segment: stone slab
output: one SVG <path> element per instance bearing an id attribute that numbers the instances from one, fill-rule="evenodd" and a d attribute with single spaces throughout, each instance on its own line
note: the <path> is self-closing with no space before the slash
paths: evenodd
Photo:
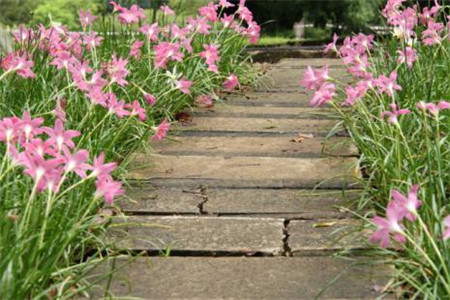
<path id="1" fill-rule="evenodd" d="M 305 253 L 314 253 L 315 255 L 320 251 L 326 252 L 347 249 L 367 249 L 367 240 L 369 233 L 361 235 L 358 230 L 362 224 L 361 220 L 349 219 L 343 219 L 339 220 L 333 219 L 321 219 L 317 220 L 301 220 L 291 221 L 288 226 L 288 230 L 289 236 L 288 243 L 293 255 L 305 255 Z"/>
<path id="2" fill-rule="evenodd" d="M 309 103 L 313 95 L 311 92 L 304 92 L 306 91 L 298 92 L 261 92 L 254 91 L 243 94 L 230 94 L 223 97 L 226 103 L 230 105 L 235 105 L 256 107 L 260 106 L 267 107 L 296 107 L 294 108 L 303 107 L 310 107 Z"/>
<path id="3" fill-rule="evenodd" d="M 345 68 L 345 66 L 340 59 L 320 58 L 299 59 L 287 58 L 282 60 L 273 66 L 276 68 L 284 68 L 299 69 L 303 69 L 308 66 L 312 66 L 314 68 L 319 68 L 328 65 L 330 69 L 341 68 Z"/>
<path id="4" fill-rule="evenodd" d="M 127 188 L 126 192 L 124 197 L 117 201 L 117 205 L 126 213 L 146 213 L 159 214 L 163 213 L 168 214 L 198 214 L 200 211 L 199 206 L 204 200 L 200 190 L 187 187 L 169 188 L 171 187 L 153 187 L 146 185 L 139 186 L 134 186 Z"/>
<path id="5" fill-rule="evenodd" d="M 142 257 L 133 259 L 121 258 L 103 264 L 95 270 L 88 279 L 92 282 L 102 275 L 110 273 L 115 265 L 116 271 L 111 278 L 109 296 L 127 298 L 137 297 L 147 299 L 317 299 L 374 299 L 380 296 L 379 290 L 386 285 L 393 272 L 389 267 L 371 264 L 371 260 L 364 258 L 357 258 L 350 260 L 326 257 L 297 257 L 293 258 L 281 257 L 254 257 L 250 258 L 238 257 L 172 257 L 168 258 L 154 257 Z M 93 288 L 90 292 L 91 299 L 98 299 L 104 296 L 105 280 Z M 388 295 L 385 299 L 396 299 Z"/>
<path id="6" fill-rule="evenodd" d="M 204 252 L 221 253 L 226 252 L 247 254 L 260 253 L 271 255 L 280 255 L 283 250 L 283 219 L 265 218 L 211 217 L 164 217 L 134 216 L 124 219 L 119 217 L 114 219 L 115 226 L 111 226 L 107 233 L 107 239 L 114 242 L 119 249 L 137 250 L 148 251 L 169 249 L 173 252 L 179 251 L 186 252 Z"/>
<path id="7" fill-rule="evenodd" d="M 317 120 L 295 119 L 284 119 L 262 118 L 244 118 L 210 117 L 194 117 L 193 122 L 181 127 L 186 131 L 203 131 L 212 132 L 216 131 L 223 132 L 267 132 L 271 133 L 282 132 L 293 132 L 315 134 L 320 134 L 324 135 L 328 134 L 339 121 L 337 120 Z"/>
<path id="8" fill-rule="evenodd" d="M 330 156 L 354 156 L 358 155 L 358 151 L 355 145 L 347 138 L 332 138 L 326 139 L 317 137 L 311 138 L 305 138 L 300 142 L 292 141 L 298 136 L 292 135 L 293 136 L 239 137 L 212 137 L 180 136 L 173 139 L 175 140 L 167 140 L 151 143 L 157 153 L 167 155 L 193 155 L 216 156 L 248 156 L 271 157 L 301 157 L 306 158 Z"/>
<path id="9" fill-rule="evenodd" d="M 354 183 L 356 178 L 360 178 L 360 172 L 355 158 L 316 158 L 312 159 L 302 158 L 247 157 L 219 157 L 197 156 L 167 156 L 156 154 L 149 156 L 136 154 L 131 162 L 127 179 L 141 180 L 160 179 L 174 179 L 181 182 L 186 179 L 194 179 L 200 183 L 208 185 L 211 179 L 216 185 L 222 182 L 220 186 L 228 185 L 239 187 L 313 187 L 320 184 L 321 187 L 336 188 L 345 187 L 349 184 Z"/>
<path id="10" fill-rule="evenodd" d="M 194 110 L 195 116 L 211 117 L 212 116 L 218 117 L 251 118 L 266 118 L 311 119 L 337 119 L 336 114 L 330 109 L 324 109 L 308 107 L 269 107 L 265 106 L 253 107 L 222 104 L 217 104 L 212 108 L 197 108 Z"/>
<path id="11" fill-rule="evenodd" d="M 305 69 L 274 69 L 260 79 L 256 84 L 255 90 L 270 91 L 274 90 L 283 91 L 299 91 L 303 90 L 303 87 L 300 87 L 299 82 L 303 77 Z M 352 79 L 351 75 L 348 74 L 345 69 L 331 69 L 329 73 L 330 77 L 346 83 L 351 81 Z"/>
<path id="12" fill-rule="evenodd" d="M 347 208 L 353 204 L 352 200 L 354 200 L 361 194 L 357 190 L 342 192 L 343 191 L 323 190 L 279 189 L 207 189 L 206 194 L 208 199 L 203 208 L 205 212 L 223 215 L 228 214 L 261 214 L 282 215 L 300 218 L 340 218 L 349 216 L 343 208 Z"/>

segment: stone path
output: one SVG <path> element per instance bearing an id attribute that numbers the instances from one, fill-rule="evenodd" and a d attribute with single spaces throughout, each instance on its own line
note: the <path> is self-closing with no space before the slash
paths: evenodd
<path id="1" fill-rule="evenodd" d="M 306 60 L 286 59 L 275 65 L 269 77 L 262 79 L 260 87 L 244 95 L 230 96 L 225 102 L 210 109 L 196 109 L 192 122 L 183 126 L 175 140 L 155 144 L 155 153 L 151 155 L 138 154 L 134 157 L 129 178 L 132 185 L 127 194 L 131 201 L 124 201 L 120 204 L 127 217 L 116 217 L 116 225 L 109 230 L 108 239 L 115 241 L 118 249 L 150 255 L 137 257 L 131 263 L 124 257 L 99 268 L 105 272 L 113 263 L 117 266 L 123 265 L 110 282 L 111 293 L 116 296 L 152 299 L 194 298 L 299 299 L 329 298 L 350 299 L 375 298 L 386 282 L 389 270 L 383 267 L 364 264 L 371 260 L 360 256 L 356 250 L 364 248 L 365 238 L 357 239 L 351 234 L 360 223 L 347 212 L 348 202 L 360 193 L 355 181 L 360 175 L 355 156 L 357 152 L 340 128 L 329 140 L 325 138 L 338 121 L 327 109 L 312 109 L 307 106 L 310 96 L 299 91 L 298 81 L 308 63 L 319 66 L 328 63 L 331 68 L 331 75 L 343 77 L 343 70 L 337 60 Z M 353 249 L 357 254 L 345 260 L 331 257 L 334 252 L 344 249 Z M 100 287 L 94 290 L 94 299 L 102 296 Z M 157 255 L 170 252 L 168 259 Z"/>

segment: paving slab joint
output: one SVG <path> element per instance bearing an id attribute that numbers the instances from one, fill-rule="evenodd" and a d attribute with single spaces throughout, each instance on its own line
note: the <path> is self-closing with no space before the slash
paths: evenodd
<path id="1" fill-rule="evenodd" d="M 290 234 L 288 229 L 290 221 L 292 220 L 288 219 L 285 219 L 283 223 L 283 251 L 282 256 L 291 257 L 292 255 L 292 251 L 289 245 L 289 240 Z"/>
<path id="2" fill-rule="evenodd" d="M 204 208 L 205 205 L 208 201 L 207 188 L 208 187 L 204 185 L 200 185 L 200 194 L 202 198 L 202 201 L 198 204 L 199 214 L 202 215 L 209 215 L 209 214 Z"/>

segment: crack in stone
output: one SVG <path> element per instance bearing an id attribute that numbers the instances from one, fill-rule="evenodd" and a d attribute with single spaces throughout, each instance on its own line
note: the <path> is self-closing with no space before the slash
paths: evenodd
<path id="1" fill-rule="evenodd" d="M 292 256 L 292 252 L 290 247 L 289 244 L 289 240 L 290 234 L 288 228 L 291 220 L 289 219 L 285 219 L 283 223 L 283 236 L 284 234 L 283 243 L 283 251 L 282 256 L 290 257 Z"/>
<path id="2" fill-rule="evenodd" d="M 200 215 L 205 215 L 210 214 L 204 210 L 204 205 L 208 202 L 207 187 L 208 186 L 202 185 L 199 186 L 200 192 L 201 197 L 202 195 L 202 201 L 198 204 L 199 212 Z"/>

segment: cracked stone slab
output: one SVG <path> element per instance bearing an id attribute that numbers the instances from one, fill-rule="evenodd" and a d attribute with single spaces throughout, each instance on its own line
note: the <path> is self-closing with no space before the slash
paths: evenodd
<path id="1" fill-rule="evenodd" d="M 117 205 L 120 206 L 123 211 L 129 213 L 142 213 L 146 212 L 157 213 L 180 214 L 184 214 L 188 213 L 195 214 L 199 214 L 199 204 L 203 202 L 203 196 L 200 189 L 195 189 L 187 187 L 179 187 L 175 188 L 165 187 L 154 187 L 146 185 L 140 186 L 133 186 L 127 189 L 124 197 L 117 201 Z"/>
<path id="2" fill-rule="evenodd" d="M 340 59 L 322 58 L 299 59 L 289 58 L 280 60 L 276 65 L 275 63 L 274 68 L 286 68 L 299 69 L 303 69 L 309 66 L 316 68 L 320 68 L 326 65 L 328 65 L 330 69 L 337 68 L 345 68 L 345 66 Z"/>
<path id="3" fill-rule="evenodd" d="M 333 251 L 345 249 L 367 249 L 367 239 L 370 234 L 367 230 L 363 231 L 363 235 L 359 234 L 359 230 L 362 225 L 361 220 L 349 219 L 320 219 L 318 220 L 301 220 L 291 221 L 288 226 L 288 230 L 289 236 L 288 243 L 293 255 L 303 255 L 312 253 L 316 254 L 321 251 Z"/>
<path id="4" fill-rule="evenodd" d="M 116 217 L 107 234 L 107 239 L 115 242 L 116 246 L 121 249 L 152 251 L 168 249 L 172 251 L 193 252 L 221 252 L 243 253 L 262 253 L 272 255 L 279 255 L 283 250 L 283 225 L 284 219 L 262 218 L 214 217 L 167 217 L 134 216 L 123 218 Z"/>
<path id="5" fill-rule="evenodd" d="M 337 157 L 329 158 L 288 158 L 266 157 L 235 157 L 183 156 L 171 156 L 155 154 L 150 156 L 137 154 L 131 159 L 127 179 L 140 180 L 165 179 L 163 180 L 175 179 L 181 184 L 183 180 L 194 180 L 201 184 L 207 185 L 212 182 L 221 186 L 248 187 L 315 187 L 319 185 L 323 188 L 341 188 L 356 183 L 356 179 L 360 177 L 360 171 L 357 166 L 357 158 L 341 158 Z"/>
<path id="6" fill-rule="evenodd" d="M 305 218 L 336 218 L 346 216 L 346 208 L 352 204 L 352 200 L 354 200 L 360 195 L 360 191 L 356 190 L 346 192 L 329 190 L 321 190 L 279 189 L 207 189 L 206 193 L 209 200 L 204 205 L 204 211 L 216 214 L 282 214 Z"/>
<path id="7" fill-rule="evenodd" d="M 179 136 L 173 139 L 152 143 L 152 146 L 157 153 L 167 155 L 193 155 L 216 156 L 247 156 L 270 157 L 301 157 L 306 158 L 330 156 L 354 156 L 358 155 L 358 151 L 356 147 L 349 138 L 341 138 L 339 137 L 326 139 L 318 137 L 310 138 L 304 138 L 299 143 L 292 140 L 298 136 L 293 134 L 291 137 L 287 136 L 245 137 L 231 136 L 217 137 Z"/>
<path id="8" fill-rule="evenodd" d="M 100 274 L 111 273 L 114 265 L 117 271 L 113 274 L 109 292 L 110 297 L 138 297 L 148 299 L 316 299 L 374 299 L 381 296 L 380 292 L 394 272 L 391 268 L 373 264 L 370 258 L 356 258 L 349 260 L 327 257 L 260 257 L 256 258 L 232 257 L 172 257 L 168 258 L 154 257 L 143 257 L 134 259 L 120 258 L 102 264 L 88 276 L 88 280 L 94 281 Z M 104 288 L 107 284 L 105 279 L 89 291 L 91 299 L 98 299 L 104 296 Z M 391 294 L 382 299 L 396 299 Z"/>
<path id="9" fill-rule="evenodd" d="M 221 117 L 194 117 L 193 122 L 181 127 L 185 131 L 194 131 L 209 132 L 213 131 L 228 132 L 251 132 L 274 133 L 282 132 L 305 133 L 317 135 L 326 135 L 335 127 L 339 120 L 321 119 L 309 120 L 311 119 L 289 119 L 267 118 L 243 118 Z"/>
<path id="10" fill-rule="evenodd" d="M 264 106 L 256 107 L 252 107 L 236 105 L 222 104 L 220 103 L 211 108 L 196 108 L 194 112 L 196 116 L 204 116 L 209 117 L 213 116 L 218 117 L 263 118 L 274 118 L 305 119 L 336 119 L 336 113 L 330 109 L 320 109 L 309 107 L 268 107 Z"/>
<path id="11" fill-rule="evenodd" d="M 284 91 L 300 91 L 304 89 L 300 87 L 299 82 L 303 77 L 306 68 L 304 69 L 275 69 L 269 72 L 259 80 L 256 84 L 257 87 L 256 90 L 267 91 L 277 90 Z M 339 81 L 348 83 L 353 80 L 352 76 L 344 69 L 330 69 L 329 76 L 334 79 L 338 79 Z"/>

